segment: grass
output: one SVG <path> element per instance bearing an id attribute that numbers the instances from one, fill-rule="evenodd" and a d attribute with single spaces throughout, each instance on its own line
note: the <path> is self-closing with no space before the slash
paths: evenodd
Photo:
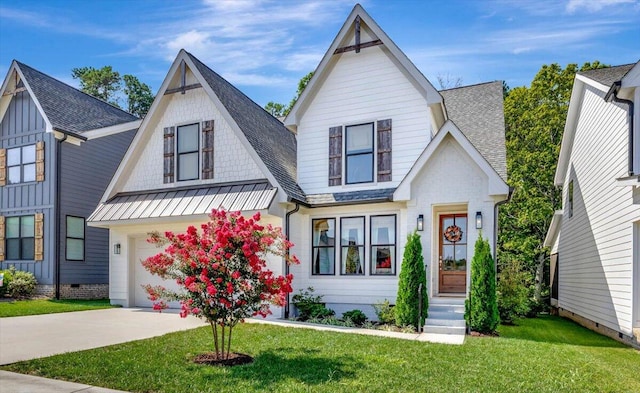
<path id="1" fill-rule="evenodd" d="M 156 338 L 3 366 L 6 370 L 55 378 L 135 392 L 284 392 L 607 392 L 640 392 L 640 352 L 587 330 L 569 321 L 555 317 L 544 317 L 519 321 L 519 326 L 501 326 L 500 337 L 468 337 L 464 346 L 452 346 L 394 339 L 253 324 L 240 325 L 235 329 L 232 350 L 249 354 L 255 358 L 254 364 L 225 368 L 194 364 L 190 360 L 195 354 L 212 349 L 210 330 L 206 327 Z"/>
<path id="2" fill-rule="evenodd" d="M 94 300 L 63 300 L 41 299 L 35 300 L 27 300 L 5 301 L 0 302 L 0 318 L 5 317 L 9 317 L 35 315 L 56 313 L 91 310 L 108 308 L 112 307 L 108 299 Z"/>

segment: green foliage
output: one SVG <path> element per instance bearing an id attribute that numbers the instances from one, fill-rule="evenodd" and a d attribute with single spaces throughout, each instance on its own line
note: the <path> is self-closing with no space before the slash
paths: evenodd
<path id="1" fill-rule="evenodd" d="M 489 242 L 480 236 L 477 240 L 474 247 L 474 255 L 471 262 L 471 283 L 469 299 L 465 305 L 465 318 L 469 327 L 473 330 L 483 333 L 491 333 L 495 331 L 499 322 L 499 316 L 497 304 L 495 268 L 491 252 Z"/>
<path id="2" fill-rule="evenodd" d="M 545 264 L 548 272 L 548 250 L 542 245 L 554 211 L 561 207 L 561 190 L 557 189 L 553 183 L 575 72 L 604 67 L 606 66 L 596 61 L 579 67 L 575 64 L 570 64 L 564 69 L 558 64 L 544 65 L 535 76 L 529 87 L 524 86 L 511 89 L 504 85 L 504 105 L 506 132 L 507 164 L 509 184 L 514 190 L 510 202 L 501 207 L 499 216 L 498 257 L 502 267 L 511 264 L 521 265 L 523 270 L 529 277 L 526 281 L 530 286 L 538 286 L 536 293 L 543 293 L 547 283 L 543 276 L 536 281 L 535 276 L 539 264 Z"/>
<path id="3" fill-rule="evenodd" d="M 9 295 L 14 298 L 26 298 L 31 296 L 35 291 L 37 283 L 35 277 L 32 273 L 23 271 L 15 270 L 15 267 L 11 266 L 11 275 L 12 275 L 10 283 L 7 286 L 7 290 Z"/>
<path id="4" fill-rule="evenodd" d="M 521 263 L 515 261 L 505 265 L 499 270 L 497 287 L 498 295 L 498 307 L 501 323 L 506 324 L 512 324 L 516 318 L 526 316 L 531 308 L 530 303 L 530 287 L 529 282 L 531 277 L 522 268 Z"/>
<path id="5" fill-rule="evenodd" d="M 280 117 L 285 116 L 288 112 L 287 108 L 284 104 L 278 103 L 271 101 L 270 101 L 265 105 L 264 109 L 268 112 L 273 116 L 276 117 Z"/>
<path id="6" fill-rule="evenodd" d="M 0 297 L 4 297 L 8 292 L 8 287 L 12 280 L 13 274 L 14 271 L 15 273 L 15 267 L 13 266 L 12 265 L 10 269 L 1 270 L 0 273 L 4 274 L 3 275 L 3 283 L 1 287 L 0 285 Z"/>
<path id="7" fill-rule="evenodd" d="M 366 315 L 360 310 L 359 309 L 356 309 L 345 312 L 342 317 L 344 321 L 348 320 L 352 321 L 355 325 L 362 325 L 367 319 Z"/>
<path id="8" fill-rule="evenodd" d="M 378 319 L 378 322 L 382 324 L 391 324 L 395 323 L 395 313 L 394 306 L 390 304 L 389 300 L 385 299 L 382 303 L 378 303 L 373 305 L 376 314 Z"/>
<path id="9" fill-rule="evenodd" d="M 398 326 L 412 325 L 417 328 L 418 324 L 423 325 L 427 316 L 428 304 L 428 300 L 426 288 L 426 277 L 422 252 L 421 239 L 417 232 L 413 231 L 408 237 L 404 252 L 401 270 L 399 277 L 399 282 L 395 312 L 395 321 Z M 419 317 L 419 298 L 422 297 L 422 310 L 421 321 L 418 321 Z M 418 293 L 421 284 L 421 294 Z"/>
<path id="10" fill-rule="evenodd" d="M 314 319 L 321 319 L 333 316 L 335 312 L 327 308 L 323 303 L 321 295 L 315 295 L 313 286 L 306 289 L 302 289 L 296 294 L 292 296 L 292 301 L 299 313 L 298 318 L 303 321 Z"/>
<path id="11" fill-rule="evenodd" d="M 306 87 L 308 83 L 314 75 L 314 71 L 311 71 L 300 79 L 298 83 L 296 94 L 292 99 L 288 105 L 283 104 L 270 101 L 265 105 L 264 109 L 268 112 L 275 117 L 280 117 L 287 116 Z"/>
<path id="12" fill-rule="evenodd" d="M 109 299 L 93 300 L 75 299 L 71 300 L 39 299 L 30 299 L 28 300 L 20 300 L 0 302 L 0 318 L 5 317 L 36 315 L 80 311 L 109 308 L 116 307 L 110 305 Z"/>
<path id="13" fill-rule="evenodd" d="M 128 112 L 142 118 L 147 114 L 154 100 L 154 96 L 149 85 L 143 83 L 136 77 L 132 75 L 123 75 L 124 86 L 123 92 L 128 97 L 128 104 L 127 108 Z"/>

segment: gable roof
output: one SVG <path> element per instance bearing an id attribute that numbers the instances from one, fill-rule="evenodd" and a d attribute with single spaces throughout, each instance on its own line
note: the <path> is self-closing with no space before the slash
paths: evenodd
<path id="1" fill-rule="evenodd" d="M 428 105 L 440 106 L 442 102 L 442 97 L 434 87 L 410 60 L 388 36 L 363 8 L 360 4 L 356 4 L 349 15 L 328 49 L 314 72 L 313 76 L 285 119 L 284 125 L 294 127 L 299 123 L 301 112 L 305 110 L 307 103 L 321 86 L 335 61 L 340 55 L 336 53 L 336 49 L 340 48 L 348 39 L 347 35 L 351 30 L 357 18 L 368 27 L 375 36 L 380 40 L 382 45 L 398 65 L 416 85 L 425 98 Z M 439 119 L 439 125 L 443 124 L 446 117 L 444 108 L 440 107 Z"/>
<path id="2" fill-rule="evenodd" d="M 485 83 L 439 91 L 444 98 L 444 103 L 449 119 L 453 121 L 460 130 L 497 172 L 503 180 L 507 181 L 506 153 L 505 130 L 503 102 L 503 85 L 501 81 Z"/>
<path id="3" fill-rule="evenodd" d="M 297 143 L 295 135 L 291 132 L 277 119 L 267 112 L 260 106 L 190 53 L 185 51 L 187 55 L 192 61 L 204 79 L 241 130 L 259 157 L 289 197 L 302 202 L 306 200 L 303 192 L 297 183 Z"/>
<path id="4" fill-rule="evenodd" d="M 43 116 L 47 119 L 53 129 L 69 132 L 81 135 L 86 131 L 107 127 L 139 120 L 135 116 L 70 86 L 35 69 L 23 63 L 13 60 L 23 78 L 25 85 L 30 91 L 43 112 Z"/>
<path id="5" fill-rule="evenodd" d="M 619 81 L 634 67 L 636 63 L 629 64 L 616 66 L 603 68 L 584 71 L 577 73 L 604 85 L 608 87 L 612 86 L 614 83 Z"/>

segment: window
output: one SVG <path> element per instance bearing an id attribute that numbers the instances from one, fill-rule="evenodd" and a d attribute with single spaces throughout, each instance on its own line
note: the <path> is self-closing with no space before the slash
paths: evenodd
<path id="1" fill-rule="evenodd" d="M 194 124 L 177 127 L 177 181 L 194 180 L 199 178 L 199 124 Z"/>
<path id="2" fill-rule="evenodd" d="M 364 245 L 365 241 L 364 236 L 365 217 L 353 217 L 351 218 L 341 218 L 340 222 L 341 228 L 341 274 L 346 275 L 364 275 Z"/>
<path id="3" fill-rule="evenodd" d="M 5 238 L 6 244 L 6 259 L 11 260 L 34 260 L 35 254 L 35 225 L 34 214 L 29 216 L 7 217 L 5 222 L 6 228 Z"/>
<path id="4" fill-rule="evenodd" d="M 80 217 L 68 216 L 66 218 L 66 260 L 75 261 L 83 261 L 84 259 L 85 226 L 85 219 Z"/>
<path id="5" fill-rule="evenodd" d="M 346 127 L 346 143 L 345 147 L 346 153 L 346 183 L 351 184 L 373 182 L 374 162 L 374 152 L 373 123 L 364 124 Z"/>
<path id="6" fill-rule="evenodd" d="M 573 189 L 574 189 L 573 185 L 573 181 L 572 179 L 569 183 L 568 196 L 568 216 L 571 217 L 573 216 Z"/>
<path id="7" fill-rule="evenodd" d="M 395 275 L 396 237 L 395 231 L 396 225 L 396 215 L 385 215 L 383 216 L 370 216 L 371 242 L 371 275 Z"/>
<path id="8" fill-rule="evenodd" d="M 335 219 L 312 219 L 312 225 L 313 229 L 312 270 L 312 275 L 335 275 Z"/>
<path id="9" fill-rule="evenodd" d="M 8 180 L 8 184 L 15 184 L 28 182 L 32 182 L 36 180 L 36 144 L 24 146 L 15 148 L 7 149 L 7 160 Z"/>

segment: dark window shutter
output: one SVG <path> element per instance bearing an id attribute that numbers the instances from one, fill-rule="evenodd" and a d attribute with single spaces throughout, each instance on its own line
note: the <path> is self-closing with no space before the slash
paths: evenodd
<path id="1" fill-rule="evenodd" d="M 342 126 L 338 126 L 329 128 L 329 186 L 336 186 L 342 184 Z"/>
<path id="2" fill-rule="evenodd" d="M 175 172 L 174 155 L 175 127 L 165 127 L 164 130 L 164 183 L 174 183 L 174 170 Z"/>
<path id="3" fill-rule="evenodd" d="M 7 182 L 7 178 L 6 157 L 6 149 L 2 148 L 4 149 L 0 149 L 0 186 L 5 186 Z"/>
<path id="4" fill-rule="evenodd" d="M 202 179 L 213 179 L 214 175 L 214 120 L 211 120 L 202 122 L 202 136 L 203 140 L 202 147 Z"/>
<path id="5" fill-rule="evenodd" d="M 44 141 L 40 141 L 36 143 L 36 181 L 41 182 L 45 180 L 45 161 L 44 163 L 45 155 L 45 145 Z"/>
<path id="6" fill-rule="evenodd" d="M 385 120 L 381 120 L 377 122 L 377 179 L 378 182 L 392 181 L 392 119 L 387 119 Z"/>

